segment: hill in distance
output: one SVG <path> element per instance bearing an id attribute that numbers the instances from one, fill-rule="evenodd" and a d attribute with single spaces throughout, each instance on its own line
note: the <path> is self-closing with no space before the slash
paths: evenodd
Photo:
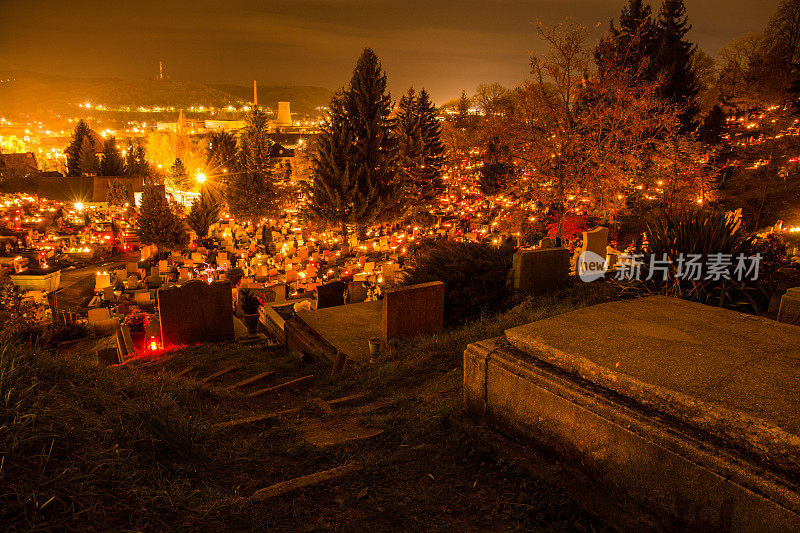
<path id="1" fill-rule="evenodd" d="M 76 111 L 78 105 L 87 102 L 113 108 L 124 106 L 136 107 L 169 106 L 187 108 L 192 106 L 223 107 L 230 105 L 238 106 L 252 101 L 252 88 L 234 85 L 214 85 L 168 80 L 162 81 L 145 79 L 125 80 L 106 78 L 75 78 L 49 75 L 24 71 L 0 71 L 0 113 L 17 114 L 33 114 L 45 112 L 67 113 Z M 293 112 L 315 114 L 316 107 L 327 105 L 332 94 L 329 90 L 319 87 L 300 86 L 270 87 L 259 87 L 259 101 L 266 106 L 276 108 L 278 100 L 291 102 Z"/>

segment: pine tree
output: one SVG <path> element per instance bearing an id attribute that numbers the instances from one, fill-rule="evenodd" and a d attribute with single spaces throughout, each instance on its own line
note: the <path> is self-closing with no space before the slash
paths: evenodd
<path id="1" fill-rule="evenodd" d="M 124 168 L 124 163 L 121 154 L 116 145 L 115 137 L 111 136 L 104 141 L 102 157 L 100 164 L 100 175 L 105 176 L 119 176 L 123 174 Z"/>
<path id="2" fill-rule="evenodd" d="M 107 197 L 107 204 L 121 207 L 130 202 L 128 192 L 123 184 L 119 179 L 116 178 L 110 181 Z"/>
<path id="3" fill-rule="evenodd" d="M 274 173 L 275 161 L 269 156 L 273 144 L 268 135 L 268 120 L 266 114 L 255 106 L 246 119 L 246 125 L 240 137 L 238 159 L 236 172 L 230 177 L 226 195 L 227 202 L 231 212 L 237 218 L 251 221 L 255 226 L 260 218 L 277 213 L 280 209 L 280 195 L 274 183 Z"/>
<path id="4" fill-rule="evenodd" d="M 168 171 L 168 176 L 173 188 L 185 191 L 191 189 L 191 184 L 187 170 L 180 158 L 176 158 Z"/>
<path id="5" fill-rule="evenodd" d="M 98 159 L 95 150 L 94 145 L 88 135 L 87 135 L 82 138 L 80 150 L 78 156 L 78 163 L 81 175 L 89 176 L 97 174 L 99 167 Z"/>
<path id="6" fill-rule="evenodd" d="M 90 129 L 86 122 L 81 119 L 78 122 L 73 133 L 71 141 L 65 150 L 67 169 L 68 176 L 77 176 L 81 174 L 80 161 L 80 153 L 84 138 L 90 138 Z"/>
<path id="7" fill-rule="evenodd" d="M 225 131 L 210 132 L 208 139 L 207 162 L 210 168 L 214 169 L 215 173 L 221 173 L 232 172 L 235 164 L 237 151 L 236 138 L 232 133 Z"/>
<path id="8" fill-rule="evenodd" d="M 679 115 L 682 133 L 693 131 L 697 128 L 696 118 L 700 110 L 697 96 L 699 91 L 696 77 L 692 67 L 692 59 L 697 46 L 684 38 L 693 26 L 688 24 L 685 6 L 683 0 L 664 0 L 657 21 L 657 27 L 659 34 L 659 44 L 656 62 L 665 75 L 661 91 L 662 97 L 679 109 Z"/>
<path id="9" fill-rule="evenodd" d="M 420 209 L 428 209 L 443 189 L 441 170 L 443 162 L 443 147 L 441 141 L 441 130 L 436 114 L 436 110 L 424 89 L 417 95 L 412 87 L 401 99 L 398 106 L 395 129 L 398 141 L 398 162 L 399 176 L 402 181 L 402 200 L 412 213 Z"/>
<path id="10" fill-rule="evenodd" d="M 628 5 L 623 7 L 619 20 L 619 28 L 615 28 L 613 20 L 606 35 L 602 38 L 595 51 L 595 60 L 601 77 L 608 74 L 612 75 L 620 69 L 638 71 L 638 77 L 646 81 L 655 81 L 658 75 L 659 67 L 654 61 L 659 44 L 658 31 L 653 19 L 651 7 L 640 0 L 629 0 Z"/>
<path id="11" fill-rule="evenodd" d="M 197 234 L 199 238 L 203 238 L 207 236 L 210 225 L 218 221 L 220 217 L 220 205 L 213 196 L 204 190 L 201 194 L 200 198 L 194 200 L 187 216 L 186 221 L 190 228 Z"/>
<path id="12" fill-rule="evenodd" d="M 148 182 L 143 189 L 139 218 L 139 236 L 142 243 L 147 245 L 152 244 L 163 250 L 179 249 L 188 243 L 188 234 L 183 223 L 172 211 L 166 198 L 163 186 Z"/>
<path id="13" fill-rule="evenodd" d="M 145 176 L 149 175 L 149 166 L 146 159 L 146 152 L 143 146 L 139 143 L 135 146 L 129 141 L 126 151 L 125 158 L 125 174 L 133 176 Z"/>
<path id="14" fill-rule="evenodd" d="M 330 223 L 340 223 L 344 232 L 348 223 L 362 227 L 376 220 L 390 217 L 400 189 L 395 179 L 397 171 L 397 152 L 396 139 L 392 130 L 393 122 L 390 118 L 391 98 L 387 91 L 386 76 L 377 57 L 371 49 L 365 49 L 359 58 L 348 88 L 339 92 L 332 98 L 329 117 L 317 140 L 312 158 L 313 178 L 309 190 L 311 214 Z"/>
<path id="15" fill-rule="evenodd" d="M 501 142 L 497 137 L 491 137 L 483 154 L 483 165 L 479 171 L 478 176 L 478 185 L 484 195 L 491 196 L 500 193 L 512 185 L 512 178 L 514 173 L 514 169 L 510 152 L 509 147 Z"/>

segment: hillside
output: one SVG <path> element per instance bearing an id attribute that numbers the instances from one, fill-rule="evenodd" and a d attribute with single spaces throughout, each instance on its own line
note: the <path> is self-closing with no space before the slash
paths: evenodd
<path id="1" fill-rule="evenodd" d="M 6 530 L 210 530 L 469 531 L 482 530 L 603 531 L 608 528 L 570 499 L 587 486 L 566 475 L 531 475 L 522 464 L 499 456 L 486 442 L 502 442 L 466 416 L 461 407 L 461 357 L 467 343 L 499 334 L 505 328 L 597 302 L 603 296 L 582 285 L 557 297 L 525 302 L 510 311 L 434 336 L 395 342 L 375 363 L 342 377 L 332 377 L 328 366 L 299 359 L 284 347 L 271 344 L 243 345 L 236 343 L 187 347 L 113 367 L 96 368 L 92 339 L 53 352 L 0 339 L 0 446 L 4 451 L 0 481 L 0 520 Z M 282 483 L 344 466 L 352 473 L 305 486 Z M 304 380 L 305 386 L 279 386 Z"/>
<path id="2" fill-rule="evenodd" d="M 34 114 L 44 112 L 74 112 L 79 104 L 89 102 L 106 106 L 110 108 L 124 106 L 162 106 L 189 107 L 193 106 L 220 107 L 243 104 L 252 100 L 252 88 L 233 85 L 209 85 L 171 80 L 163 81 L 146 79 L 126 80 L 103 78 L 74 78 L 21 71 L 0 71 L 0 112 L 7 114 Z M 291 101 L 294 113 L 311 113 L 317 106 L 326 105 L 332 93 L 322 87 L 260 87 L 260 100 L 267 105 L 276 106 L 277 101 Z"/>
<path id="3" fill-rule="evenodd" d="M 292 113 L 315 115 L 317 106 L 327 106 L 333 93 L 326 88 L 311 86 L 258 86 L 258 98 L 260 103 L 270 107 L 277 108 L 277 101 L 290 101 Z M 248 87 L 236 85 L 209 85 L 212 87 L 244 101 L 252 102 L 252 87 Z"/>

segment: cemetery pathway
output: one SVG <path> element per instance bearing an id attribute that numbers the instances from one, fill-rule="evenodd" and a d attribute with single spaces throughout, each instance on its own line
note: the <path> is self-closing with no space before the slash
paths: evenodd
<path id="1" fill-rule="evenodd" d="M 61 271 L 59 291 L 50 297 L 51 306 L 55 309 L 72 311 L 83 306 L 94 290 L 95 275 L 98 270 L 108 270 L 123 266 L 128 261 L 138 260 L 139 252 L 133 252 L 123 255 L 113 256 L 106 261 L 98 264 L 92 264 L 72 269 L 65 269 Z"/>
<path id="2" fill-rule="evenodd" d="M 300 360 L 284 348 L 271 343 L 254 344 L 230 343 L 189 347 L 171 352 L 161 360 L 131 362 L 123 367 L 152 377 L 169 376 L 214 404 L 206 425 L 209 437 L 219 442 L 219 455 L 213 458 L 214 469 L 224 473 L 224 484 L 214 511 L 229 520 L 253 513 L 267 516 L 268 523 L 287 526 L 304 523 L 311 529 L 357 530 L 379 523 L 382 530 L 425 530 L 524 529 L 548 523 L 555 529 L 607 530 L 605 525 L 561 492 L 587 486 L 544 459 L 540 473 L 556 480 L 555 486 L 503 461 L 488 451 L 485 430 L 460 415 L 462 375 L 457 367 L 444 371 L 427 371 L 424 380 L 395 377 L 391 388 L 369 380 L 363 381 L 357 370 L 346 376 L 331 376 L 330 366 Z M 228 527 L 249 526 L 226 522 Z M 488 441 L 500 442 L 493 434 Z"/>

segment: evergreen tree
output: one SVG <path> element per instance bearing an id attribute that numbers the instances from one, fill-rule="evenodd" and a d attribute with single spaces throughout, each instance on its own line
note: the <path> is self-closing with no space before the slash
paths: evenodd
<path id="1" fill-rule="evenodd" d="M 348 88 L 336 94 L 331 101 L 329 118 L 317 140 L 312 158 L 313 177 L 309 192 L 311 201 L 309 208 L 312 214 L 328 222 L 341 224 L 345 232 L 347 223 L 363 226 L 390 215 L 400 189 L 395 181 L 397 169 L 397 142 L 392 130 L 393 122 L 390 118 L 391 98 L 387 91 L 386 76 L 377 57 L 371 49 L 365 49 L 359 58 Z"/>
<path id="2" fill-rule="evenodd" d="M 602 77 L 608 74 L 613 75 L 621 69 L 637 71 L 641 79 L 652 82 L 657 78 L 659 67 L 654 60 L 659 45 L 658 32 L 652 16 L 651 7 L 640 0 L 629 0 L 628 5 L 623 7 L 619 20 L 619 29 L 611 21 L 609 30 L 599 43 L 595 51 L 595 61 L 598 67 L 598 73 Z"/>
<path id="3" fill-rule="evenodd" d="M 123 184 L 119 179 L 116 178 L 110 181 L 107 197 L 107 202 L 112 205 L 121 207 L 130 202 L 128 192 Z"/>
<path id="4" fill-rule="evenodd" d="M 68 176 L 77 176 L 81 174 L 80 159 L 80 153 L 84 138 L 91 138 L 90 129 L 86 122 L 81 119 L 78 122 L 73 133 L 71 141 L 65 150 L 67 170 Z"/>
<path id="5" fill-rule="evenodd" d="M 724 112 L 720 105 L 716 104 L 705 116 L 698 130 L 698 138 L 703 142 L 710 145 L 715 145 L 720 143 L 722 139 L 722 135 L 726 120 Z"/>
<path id="6" fill-rule="evenodd" d="M 111 136 L 104 141 L 102 157 L 100 164 L 100 175 L 105 176 L 119 176 L 123 174 L 124 168 L 124 163 L 121 154 L 116 145 L 115 137 Z"/>
<path id="7" fill-rule="evenodd" d="M 210 132 L 208 139 L 207 160 L 208 165 L 215 170 L 216 173 L 232 172 L 235 164 L 237 151 L 236 138 L 232 133 L 225 131 Z"/>
<path id="8" fill-rule="evenodd" d="M 657 27 L 659 34 L 659 46 L 656 60 L 658 67 L 662 69 L 664 77 L 661 94 L 664 99 L 678 108 L 682 133 L 693 131 L 697 128 L 696 118 L 699 112 L 697 79 L 692 67 L 692 59 L 697 47 L 685 38 L 691 27 L 688 23 L 685 6 L 683 0 L 664 0 L 657 21 Z"/>
<path id="9" fill-rule="evenodd" d="M 280 209 L 280 195 L 274 183 L 274 173 L 275 161 L 269 156 L 273 144 L 268 135 L 268 122 L 266 114 L 255 106 L 246 119 L 246 126 L 243 130 L 240 138 L 237 168 L 229 180 L 226 197 L 231 213 L 236 217 L 243 220 L 250 220 L 255 226 L 260 218 L 277 213 Z"/>
<path id="10" fill-rule="evenodd" d="M 441 130 L 436 114 L 436 110 L 424 89 L 417 95 L 412 87 L 401 99 L 398 106 L 395 128 L 398 141 L 398 170 L 402 183 L 402 200 L 412 213 L 419 209 L 428 209 L 443 189 L 441 170 L 443 162 L 443 147 L 441 141 Z"/>
<path id="11" fill-rule="evenodd" d="M 487 146 L 483 154 L 483 165 L 479 171 L 478 176 L 478 185 L 481 191 L 484 195 L 491 196 L 500 193 L 512 185 L 512 178 L 514 173 L 514 169 L 510 152 L 509 147 L 501 142 L 497 137 L 492 137 L 489 141 Z"/>
<path id="12" fill-rule="evenodd" d="M 143 189 L 139 218 L 139 229 L 138 234 L 142 243 L 147 245 L 152 244 L 163 250 L 172 250 L 181 248 L 188 243 L 188 234 L 183 223 L 171 209 L 166 197 L 163 186 L 148 182 Z"/>
<path id="13" fill-rule="evenodd" d="M 187 170 L 180 158 L 176 158 L 168 171 L 168 176 L 171 182 L 173 188 L 184 191 L 191 189 L 191 182 L 190 182 Z"/>
<path id="14" fill-rule="evenodd" d="M 89 176 L 97 174 L 99 167 L 98 159 L 95 150 L 94 145 L 88 135 L 87 135 L 82 138 L 78 159 L 78 163 L 81 175 Z"/>
<path id="15" fill-rule="evenodd" d="M 201 194 L 200 198 L 194 200 L 187 216 L 186 221 L 190 228 L 197 234 L 199 238 L 203 238 L 207 236 L 210 225 L 218 221 L 220 217 L 220 205 L 213 196 L 205 190 Z"/>
<path id="16" fill-rule="evenodd" d="M 125 158 L 125 174 L 133 176 L 147 176 L 149 173 L 149 166 L 146 159 L 146 152 L 143 146 L 139 143 L 135 146 L 129 141 L 126 151 Z"/>

